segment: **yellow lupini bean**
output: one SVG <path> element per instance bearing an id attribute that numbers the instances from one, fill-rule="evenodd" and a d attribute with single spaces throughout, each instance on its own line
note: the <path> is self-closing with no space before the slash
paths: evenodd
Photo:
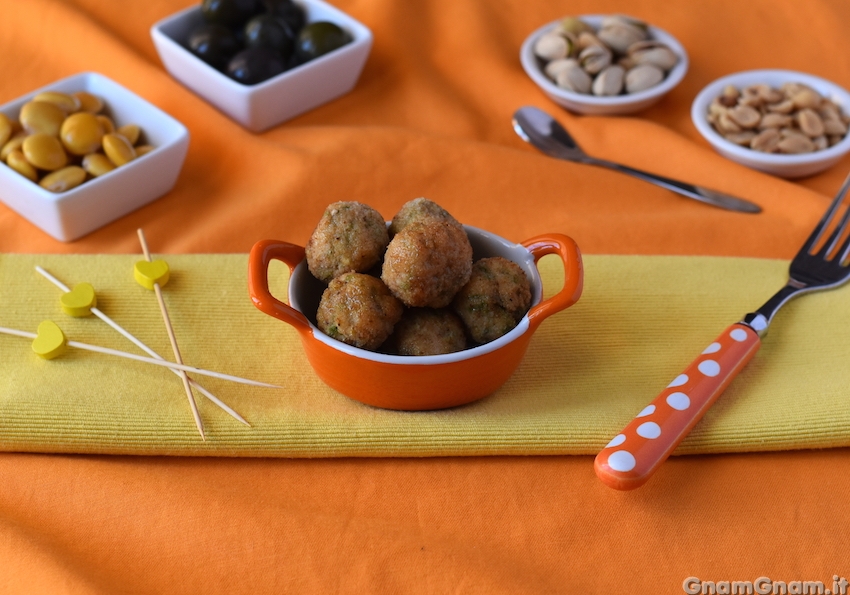
<path id="1" fill-rule="evenodd" d="M 43 133 L 58 137 L 62 123 L 66 116 L 65 112 L 55 104 L 49 102 L 39 101 L 30 101 L 22 106 L 19 118 L 24 130 L 30 134 Z"/>
<path id="2" fill-rule="evenodd" d="M 0 112 L 0 147 L 2 147 L 12 136 L 14 132 L 13 121 L 4 114 Z"/>
<path id="3" fill-rule="evenodd" d="M 122 135 L 114 133 L 104 135 L 103 140 L 103 148 L 106 155 L 115 165 L 119 167 L 128 163 L 136 158 L 135 150 L 128 140 Z"/>
<path id="4" fill-rule="evenodd" d="M 85 156 L 82 161 L 82 166 L 85 171 L 94 177 L 98 177 L 111 171 L 113 171 L 116 167 L 107 156 L 101 153 L 92 153 Z"/>
<path id="5" fill-rule="evenodd" d="M 108 116 L 102 115 L 96 115 L 97 118 L 105 134 L 107 134 L 115 132 L 115 126 L 112 120 Z"/>
<path id="6" fill-rule="evenodd" d="M 118 128 L 116 132 L 127 138 L 131 145 L 135 146 L 139 140 L 141 131 L 139 126 L 134 124 L 128 124 Z"/>
<path id="7" fill-rule="evenodd" d="M 14 150 L 20 149 L 27 135 L 25 131 L 20 131 L 5 143 L 0 151 L 0 160 L 5 161 L 10 153 Z"/>
<path id="8" fill-rule="evenodd" d="M 38 182 L 38 172 L 26 159 L 21 150 L 17 149 L 11 151 L 6 160 L 7 165 L 14 170 L 34 182 Z"/>
<path id="9" fill-rule="evenodd" d="M 43 132 L 39 132 L 28 136 L 24 139 L 22 146 L 23 153 L 29 163 L 38 168 L 49 171 L 57 170 L 63 167 L 67 164 L 67 156 L 63 147 L 58 138 Z"/>
<path id="10" fill-rule="evenodd" d="M 95 152 L 100 149 L 104 132 L 95 115 L 85 112 L 73 113 L 65 119 L 60 129 L 60 139 L 65 148 L 72 154 L 80 156 Z"/>
<path id="11" fill-rule="evenodd" d="M 144 133 L 137 124 L 125 124 L 119 128 L 105 110 L 106 106 L 101 98 L 87 91 L 68 92 L 44 91 L 37 94 L 22 106 L 17 120 L 0 112 L 0 161 L 5 162 L 10 168 L 52 192 L 63 192 L 79 185 L 91 178 L 101 176 L 153 150 L 153 145 L 139 145 Z"/>
<path id="12" fill-rule="evenodd" d="M 68 166 L 53 172 L 44 177 L 38 184 L 47 190 L 57 193 L 64 192 L 80 185 L 86 179 L 86 173 L 84 169 L 78 166 Z"/>
<path id="13" fill-rule="evenodd" d="M 104 107 L 103 101 L 97 96 L 85 91 L 80 91 L 73 94 L 73 95 L 80 103 L 80 110 L 84 112 L 95 114 L 100 113 Z"/>
<path id="14" fill-rule="evenodd" d="M 72 95 L 60 92 L 52 91 L 46 91 L 40 93 L 33 97 L 33 101 L 42 101 L 55 104 L 67 114 L 75 113 L 80 109 L 81 105 L 80 100 Z"/>

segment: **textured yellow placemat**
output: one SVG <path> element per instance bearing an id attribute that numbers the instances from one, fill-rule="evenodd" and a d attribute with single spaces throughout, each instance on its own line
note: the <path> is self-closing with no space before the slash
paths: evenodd
<path id="1" fill-rule="evenodd" d="M 179 377 L 164 369 L 106 355 L 74 350 L 50 362 L 33 355 L 29 340 L 0 334 L 0 450 L 76 453 L 314 457 L 347 456 L 430 456 L 500 454 L 586 454 L 595 453 L 725 328 L 759 305 L 785 282 L 786 261 L 700 257 L 585 256 L 586 290 L 577 305 L 546 320 L 538 330 L 517 373 L 500 391 L 482 401 L 453 410 L 411 413 L 379 410 L 354 402 L 326 387 L 309 368 L 294 329 L 255 310 L 246 294 L 247 255 L 168 255 L 173 277 L 163 291 L 185 362 L 194 366 L 278 384 L 282 389 L 257 388 L 199 376 L 201 383 L 251 422 L 252 427 L 241 425 L 204 398 L 197 399 L 207 432 L 206 443 L 199 440 Z M 779 314 L 760 352 L 676 452 L 683 453 L 750 451 L 850 445 L 850 289 L 841 289 L 805 297 L 791 303 Z M 96 317 L 70 318 L 60 311 L 60 291 L 33 270 L 39 264 L 71 287 L 84 280 L 95 286 L 101 310 L 166 358 L 171 352 L 154 294 L 133 282 L 132 268 L 139 255 L 58 256 L 0 255 L 0 326 L 33 331 L 44 318 L 58 322 L 69 339 L 139 353 L 134 346 Z M 547 294 L 558 288 L 561 263 L 548 256 L 540 263 Z M 285 297 L 286 267 L 272 267 L 273 292 Z"/>

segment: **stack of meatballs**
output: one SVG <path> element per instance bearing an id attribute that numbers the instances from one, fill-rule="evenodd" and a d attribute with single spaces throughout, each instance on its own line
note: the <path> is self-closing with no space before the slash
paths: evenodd
<path id="1" fill-rule="evenodd" d="M 305 248 L 308 267 L 313 276 L 328 284 L 317 310 L 317 326 L 328 336 L 359 348 L 399 355 L 423 356 L 456 352 L 494 340 L 512 330 L 527 312 L 531 302 L 530 281 L 516 263 L 501 257 L 483 258 L 473 263 L 473 251 L 463 226 L 450 214 L 436 203 L 424 198 L 418 198 L 405 204 L 388 226 L 376 209 L 358 202 L 337 202 L 328 206 Z"/>

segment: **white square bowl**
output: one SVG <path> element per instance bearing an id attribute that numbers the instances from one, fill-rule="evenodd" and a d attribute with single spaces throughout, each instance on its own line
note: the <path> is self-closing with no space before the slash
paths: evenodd
<path id="1" fill-rule="evenodd" d="M 304 9 L 307 22 L 324 21 L 333 22 L 351 34 L 353 41 L 340 48 L 255 85 L 244 85 L 230 78 L 192 54 L 184 45 L 192 29 L 203 22 L 200 3 L 159 21 L 150 29 L 153 42 L 167 71 L 180 82 L 240 124 L 252 132 L 260 132 L 348 93 L 356 84 L 371 48 L 373 37 L 371 31 L 362 24 L 338 9 L 320 0 L 301 0 L 297 3 Z"/>
<path id="2" fill-rule="evenodd" d="M 127 124 L 138 124 L 146 143 L 155 146 L 154 150 L 111 172 L 90 180 L 66 192 L 56 193 L 47 190 L 16 172 L 4 163 L 0 163 L 0 200 L 23 217 L 60 241 L 73 241 L 149 203 L 170 191 L 176 183 L 188 149 L 189 133 L 185 126 L 161 110 L 107 77 L 89 71 L 57 81 L 0 107 L 0 112 L 17 121 L 21 107 L 39 93 L 45 91 L 73 92 L 86 91 L 100 97 L 105 103 L 104 113 L 112 118 L 117 127 Z"/>

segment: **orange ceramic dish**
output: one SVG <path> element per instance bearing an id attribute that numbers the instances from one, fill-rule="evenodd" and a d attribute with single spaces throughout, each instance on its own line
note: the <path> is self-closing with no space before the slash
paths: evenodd
<path id="1" fill-rule="evenodd" d="M 515 329 L 495 341 L 456 353 L 431 356 L 403 356 L 382 354 L 353 347 L 329 337 L 316 328 L 315 315 L 325 285 L 313 277 L 308 271 L 303 247 L 281 241 L 265 240 L 255 243 L 249 257 L 248 285 L 252 301 L 258 309 L 291 325 L 299 332 L 308 361 L 324 382 L 346 396 L 372 406 L 398 410 L 431 410 L 463 405 L 492 394 L 512 375 L 522 359 L 534 331 L 545 318 L 574 304 L 580 296 L 583 284 L 583 269 L 579 248 L 571 238 L 561 234 L 545 234 L 516 245 L 496 235 L 464 225 L 471 243 L 475 260 L 490 256 L 502 256 L 516 262 L 528 274 L 532 288 L 532 307 Z M 535 263 L 546 254 L 557 254 L 563 262 L 565 277 L 562 289 L 547 300 L 542 299 L 542 282 Z M 272 260 L 280 260 L 290 267 L 289 305 L 270 294 L 268 284 L 268 267 Z"/>

